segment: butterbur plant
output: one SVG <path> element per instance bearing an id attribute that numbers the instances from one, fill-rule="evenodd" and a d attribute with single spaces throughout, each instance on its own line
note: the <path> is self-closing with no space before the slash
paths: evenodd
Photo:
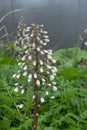
<path id="1" fill-rule="evenodd" d="M 54 79 L 55 79 L 55 74 L 56 76 L 57 69 L 55 66 L 56 61 L 52 58 L 52 50 L 48 50 L 44 49 L 44 48 L 49 41 L 47 34 L 47 32 L 43 30 L 43 25 L 33 24 L 32 23 L 31 27 L 27 27 L 25 31 L 25 35 L 23 39 L 23 37 L 21 37 L 21 41 L 23 44 L 22 48 L 19 53 L 18 58 L 18 65 L 20 69 L 19 69 L 17 73 L 13 75 L 13 78 L 17 79 L 19 81 L 15 83 L 16 87 L 14 90 L 15 92 L 19 92 L 20 91 L 23 95 L 29 87 L 33 86 L 33 90 L 34 90 L 32 97 L 34 101 L 34 105 L 33 122 L 33 126 L 32 130 L 37 130 L 38 128 L 38 112 L 39 102 L 43 103 L 46 101 L 45 97 L 41 96 L 43 95 L 39 93 L 42 92 L 44 92 L 44 95 L 49 95 L 49 90 L 52 89 L 53 91 L 57 91 L 56 83 Z M 24 77 L 26 80 L 26 82 L 25 83 L 21 82 L 23 83 L 18 82 L 23 79 Z M 17 106 L 20 108 L 20 105 L 22 109 L 23 105 L 22 104 Z M 53 99 L 54 97 L 52 94 L 50 98 Z"/>
<path id="2" fill-rule="evenodd" d="M 87 29 L 85 29 L 83 36 L 80 36 L 80 39 L 82 43 L 81 48 L 82 49 L 84 49 L 84 46 L 87 46 Z"/>

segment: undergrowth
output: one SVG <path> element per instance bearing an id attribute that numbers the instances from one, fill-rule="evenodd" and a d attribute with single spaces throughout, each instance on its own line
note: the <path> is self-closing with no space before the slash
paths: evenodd
<path id="1" fill-rule="evenodd" d="M 55 94 L 55 99 L 50 99 L 48 95 L 48 97 L 45 103 L 42 104 L 39 108 L 39 125 L 38 129 L 41 130 L 86 130 L 87 128 L 87 65 L 80 62 L 82 58 L 86 61 L 87 59 L 87 52 L 85 51 L 81 51 L 78 47 L 78 52 L 76 56 L 76 52 L 77 48 L 73 48 L 71 49 L 66 49 L 55 52 L 53 56 L 57 61 L 58 67 L 58 71 L 56 76 L 56 80 L 58 89 L 54 94 Z M 32 114 L 33 110 L 32 101 L 32 89 L 29 89 L 24 95 L 18 94 L 20 93 L 15 94 L 14 91 L 14 81 L 12 78 L 12 74 L 17 71 L 18 67 L 17 66 L 17 61 L 15 60 L 15 56 L 12 56 L 4 47 L 3 52 L 1 49 L 0 52 L 0 130 L 31 130 L 33 125 L 32 122 L 33 118 Z M 17 106 L 18 102 L 19 104 L 20 102 L 24 104 L 24 108 L 20 110 Z"/>

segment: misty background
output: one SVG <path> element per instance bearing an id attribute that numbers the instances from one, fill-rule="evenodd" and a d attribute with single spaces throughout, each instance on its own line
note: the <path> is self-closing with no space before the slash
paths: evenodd
<path id="1" fill-rule="evenodd" d="M 87 27 L 87 0 L 0 0 L 0 7 L 4 7 L 3 8 L 0 12 L 0 17 L 1 17 L 9 11 L 16 9 L 23 9 L 23 11 L 19 12 L 17 12 L 7 17 L 0 25 L 0 28 L 2 25 L 6 25 L 9 34 L 10 32 L 12 35 L 16 35 L 18 22 L 21 15 L 22 16 L 23 16 L 27 25 L 29 26 L 33 23 L 44 24 L 46 32 L 47 30 L 50 40 L 50 41 L 48 44 L 48 48 L 49 46 L 51 50 L 52 49 L 56 50 L 62 48 L 68 48 L 72 47 L 77 46 L 79 40 L 79 36 L 83 34 L 84 31 Z"/>

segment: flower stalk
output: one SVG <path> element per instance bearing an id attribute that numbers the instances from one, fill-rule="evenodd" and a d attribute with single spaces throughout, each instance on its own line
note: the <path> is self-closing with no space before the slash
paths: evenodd
<path id="1" fill-rule="evenodd" d="M 32 85 L 34 87 L 33 91 L 34 90 L 32 97 L 34 101 L 32 102 L 34 102 L 33 107 L 34 105 L 33 120 L 33 125 L 32 130 L 38 130 L 38 117 L 39 113 L 38 112 L 38 108 L 39 102 L 44 103 L 45 101 L 45 96 L 43 98 L 42 94 L 43 96 L 42 92 L 45 91 L 44 92 L 47 97 L 49 94 L 49 92 L 50 90 L 57 91 L 57 87 L 54 85 L 56 85 L 54 81 L 57 70 L 57 69 L 55 66 L 56 61 L 52 58 L 52 51 L 50 50 L 45 50 L 44 48 L 49 40 L 47 34 L 47 32 L 43 30 L 43 25 L 36 24 L 32 24 L 31 27 L 28 27 L 25 29 L 23 37 L 21 37 L 21 42 L 20 42 L 19 38 L 17 42 L 18 43 L 22 45 L 18 47 L 21 47 L 20 50 L 18 58 L 18 61 L 20 61 L 18 64 L 18 65 L 20 68 L 17 73 L 13 75 L 13 78 L 15 78 L 19 80 L 21 80 L 21 77 L 26 77 L 26 84 L 25 82 L 15 83 L 16 89 L 15 87 L 14 91 L 17 92 L 21 91 L 21 94 L 24 94 L 28 88 Z M 52 93 L 50 96 L 50 99 L 54 99 L 55 98 Z M 20 109 L 22 105 L 18 105 L 18 106 Z M 42 89 L 44 91 L 41 91 L 41 90 Z M 22 42 L 24 44 L 21 44 Z M 19 36 L 21 36 L 20 34 Z M 48 89 L 49 87 L 49 91 Z"/>
<path id="2" fill-rule="evenodd" d="M 36 43 L 35 46 L 35 51 L 36 55 L 35 53 L 36 57 L 36 64 L 34 68 L 34 73 L 35 75 L 36 73 L 37 77 L 33 79 L 35 80 L 34 83 L 35 81 L 34 88 L 34 112 L 33 114 L 34 118 L 33 116 L 34 120 L 33 123 L 34 121 L 33 126 L 33 130 L 37 130 L 38 126 L 38 82 L 37 84 L 38 79 L 38 74 L 39 64 L 38 60 L 39 62 L 39 53 L 37 49 L 38 45 L 37 34 L 38 36 L 38 31 L 35 31 L 34 35 L 35 34 L 34 38 L 35 36 L 34 41 Z"/>

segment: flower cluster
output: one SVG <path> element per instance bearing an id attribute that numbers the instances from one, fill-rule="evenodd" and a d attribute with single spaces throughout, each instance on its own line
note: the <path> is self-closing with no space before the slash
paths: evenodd
<path id="1" fill-rule="evenodd" d="M 18 27 L 17 38 L 14 44 L 17 48 L 18 46 L 18 49 L 22 49 L 23 44 L 26 43 L 25 34 L 26 36 L 26 26 L 23 16 L 21 16 L 19 20 Z"/>
<path id="2" fill-rule="evenodd" d="M 32 23 L 31 27 L 27 27 L 25 31 L 26 32 L 26 36 L 25 34 L 21 39 L 22 44 L 24 41 L 25 38 L 27 44 L 23 44 L 22 45 L 23 50 L 20 50 L 18 58 L 18 65 L 20 68 L 17 73 L 13 75 L 13 78 L 15 78 L 19 80 L 23 77 L 26 77 L 26 84 L 20 83 L 15 83 L 16 89 L 15 87 L 14 91 L 17 92 L 21 91 L 22 95 L 25 92 L 29 85 L 30 87 L 31 85 L 32 81 L 34 86 L 34 84 L 39 88 L 44 88 L 45 94 L 45 95 L 49 95 L 49 88 L 53 90 L 53 91 L 57 91 L 56 82 L 54 82 L 55 77 L 57 70 L 57 68 L 55 66 L 56 61 L 52 58 L 52 50 L 48 50 L 44 49 L 47 44 L 49 41 L 47 34 L 47 32 L 43 30 L 43 25 L 33 24 Z M 41 95 L 40 100 L 42 103 L 45 102 L 44 96 L 43 98 Z M 53 99 L 54 97 L 52 94 L 50 98 Z M 34 92 L 33 98 L 35 98 L 35 94 Z"/>
<path id="3" fill-rule="evenodd" d="M 87 29 L 85 29 L 83 36 L 80 36 L 81 44 L 82 42 L 81 49 L 85 48 L 83 47 L 87 45 Z"/>

